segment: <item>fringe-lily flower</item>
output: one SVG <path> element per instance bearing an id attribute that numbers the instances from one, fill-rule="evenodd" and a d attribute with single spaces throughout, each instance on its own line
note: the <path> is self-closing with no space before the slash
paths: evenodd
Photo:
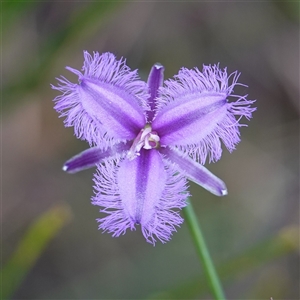
<path id="1" fill-rule="evenodd" d="M 237 71 L 228 76 L 226 69 L 221 70 L 218 65 L 204 66 L 201 73 L 197 68 L 190 70 L 183 67 L 175 78 L 163 82 L 163 66 L 157 63 L 152 67 L 147 83 L 139 80 L 136 71 L 131 71 L 125 64 L 125 59 L 117 60 L 113 54 L 109 53 L 100 54 L 96 52 L 92 56 L 84 51 L 83 73 L 70 67 L 66 68 L 78 76 L 79 83 L 75 84 L 63 77 L 58 78 L 59 84 L 51 87 L 63 93 L 55 98 L 55 108 L 65 120 L 65 127 L 74 126 L 74 131 L 76 136 L 87 141 L 91 147 L 67 161 L 62 170 L 72 173 L 97 165 L 97 172 L 94 177 L 95 187 L 95 195 L 92 199 L 92 203 L 101 207 L 101 212 L 107 215 L 99 220 L 99 229 L 109 232 L 115 237 L 125 233 L 127 229 L 134 230 L 136 225 L 140 225 L 143 234 L 147 241 L 155 245 L 157 239 L 163 242 L 170 240 L 173 231 L 183 222 L 180 211 L 185 205 L 188 196 L 186 179 L 193 181 L 217 196 L 227 195 L 227 189 L 223 181 L 214 175 L 203 166 L 206 160 L 217 161 L 222 154 L 221 141 L 230 152 L 235 149 L 236 144 L 240 141 L 239 134 L 240 120 L 243 116 L 250 119 L 254 110 L 251 106 L 254 101 L 247 100 L 245 96 L 232 95 L 239 76 Z M 232 97 L 235 101 L 229 102 Z"/>

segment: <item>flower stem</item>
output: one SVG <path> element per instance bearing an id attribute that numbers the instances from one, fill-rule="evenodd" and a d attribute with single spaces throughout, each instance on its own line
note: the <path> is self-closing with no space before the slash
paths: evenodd
<path id="1" fill-rule="evenodd" d="M 196 247 L 197 253 L 203 266 L 205 275 L 210 285 L 213 295 L 216 300 L 224 300 L 226 299 L 218 276 L 206 245 L 205 240 L 198 222 L 193 208 L 190 201 L 188 201 L 188 205 L 184 209 L 185 218 L 192 236 L 192 238 Z"/>

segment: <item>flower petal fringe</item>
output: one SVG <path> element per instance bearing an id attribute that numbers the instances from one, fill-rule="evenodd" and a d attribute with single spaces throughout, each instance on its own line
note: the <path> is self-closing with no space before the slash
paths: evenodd
<path id="1" fill-rule="evenodd" d="M 105 53 L 101 55 L 95 51 L 93 58 L 86 50 L 84 53 L 84 64 L 83 68 L 84 74 L 79 71 L 69 67 L 67 69 L 77 75 L 79 80 L 79 84 L 73 84 L 64 77 L 58 78 L 58 86 L 51 85 L 53 89 L 58 90 L 64 94 L 56 97 L 54 101 L 56 104 L 54 108 L 60 113 L 60 117 L 65 117 L 64 123 L 66 127 L 74 126 L 74 132 L 77 137 L 88 141 L 90 145 L 100 145 L 104 147 L 123 141 L 115 136 L 110 135 L 106 133 L 110 128 L 105 127 L 101 119 L 97 118 L 97 112 L 92 113 L 84 108 L 83 98 L 80 94 L 80 82 L 86 80 L 95 80 L 100 83 L 107 84 L 121 94 L 128 95 L 136 102 L 136 107 L 140 107 L 141 114 L 145 116 L 143 110 L 147 109 L 148 88 L 145 82 L 139 80 L 137 71 L 131 71 L 125 64 L 125 60 L 121 59 L 117 61 L 113 54 L 109 53 Z"/>
<path id="2" fill-rule="evenodd" d="M 171 148 L 177 148 L 181 151 L 188 154 L 197 161 L 204 164 L 208 158 L 209 162 L 220 160 L 222 152 L 221 140 L 230 152 L 235 149 L 236 144 L 240 142 L 239 133 L 239 127 L 246 125 L 238 123 L 242 117 L 251 118 L 252 112 L 257 109 L 250 106 L 256 101 L 247 100 L 245 96 L 232 95 L 234 87 L 241 84 L 237 83 L 239 75 L 236 71 L 228 76 L 226 69 L 220 70 L 217 64 L 213 66 L 204 66 L 202 73 L 197 68 L 190 70 L 183 67 L 175 78 L 165 81 L 165 86 L 160 89 L 161 96 L 158 99 L 157 108 L 157 112 L 153 122 L 153 129 L 159 132 L 164 131 L 165 135 L 161 137 L 162 146 L 164 143 Z M 229 96 L 238 98 L 238 100 L 233 102 L 228 102 Z"/>
<path id="3" fill-rule="evenodd" d="M 187 191 L 187 182 L 183 175 L 179 173 L 175 165 L 168 165 L 164 163 L 164 167 L 166 175 L 166 180 L 164 189 L 161 194 L 161 196 L 156 203 L 153 203 L 153 207 L 148 207 L 147 212 L 152 211 L 151 216 L 148 216 L 146 224 L 141 221 L 141 230 L 147 242 L 155 245 L 157 239 L 164 243 L 170 240 L 173 231 L 176 231 L 176 226 L 178 226 L 184 221 L 178 212 L 186 205 L 186 198 L 190 195 Z M 108 160 L 105 164 L 99 165 L 94 179 L 95 185 L 95 191 L 96 195 L 92 198 L 92 204 L 103 207 L 100 211 L 108 215 L 107 216 L 97 220 L 99 223 L 99 229 L 109 232 L 115 237 L 125 234 L 126 229 L 135 230 L 136 222 L 129 213 L 123 198 L 121 200 L 119 184 L 117 180 L 120 167 L 120 160 Z"/>

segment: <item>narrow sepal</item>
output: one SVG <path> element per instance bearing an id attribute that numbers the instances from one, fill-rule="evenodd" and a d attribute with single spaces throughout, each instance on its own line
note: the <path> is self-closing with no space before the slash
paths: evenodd
<path id="1" fill-rule="evenodd" d="M 96 166 L 96 164 L 100 163 L 105 160 L 116 157 L 117 155 L 122 156 L 122 154 L 130 148 L 130 143 L 120 143 L 106 149 L 98 147 L 93 147 L 86 150 L 76 155 L 70 159 L 64 164 L 63 169 L 65 171 L 72 174 Z"/>
<path id="2" fill-rule="evenodd" d="M 157 104 L 157 98 L 159 95 L 159 89 L 162 85 L 163 84 L 164 72 L 164 68 L 161 64 L 157 63 L 151 68 L 151 70 L 148 78 L 148 82 L 147 82 L 149 90 L 149 97 L 148 99 L 149 111 L 147 111 L 147 116 L 148 122 L 152 121 L 154 117 Z"/>
<path id="3" fill-rule="evenodd" d="M 219 196 L 223 196 L 227 195 L 227 188 L 224 182 L 205 168 L 204 166 L 196 162 L 189 157 L 181 153 L 177 150 L 173 150 L 167 147 L 159 150 L 164 156 L 166 160 L 177 165 L 180 170 L 184 172 L 185 176 L 192 181 L 201 186 L 207 190 L 215 195 Z"/>

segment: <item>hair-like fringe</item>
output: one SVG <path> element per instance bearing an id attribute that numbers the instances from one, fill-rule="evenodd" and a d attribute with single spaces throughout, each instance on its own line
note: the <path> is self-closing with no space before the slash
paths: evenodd
<path id="1" fill-rule="evenodd" d="M 232 95 L 235 86 L 239 85 L 246 86 L 236 82 L 241 74 L 236 71 L 228 76 L 226 67 L 224 70 L 219 69 L 219 65 L 207 66 L 203 66 L 202 73 L 197 68 L 189 70 L 183 67 L 178 74 L 173 77 L 176 78 L 165 81 L 165 86 L 160 89 L 160 99 L 158 97 L 157 112 L 165 108 L 169 105 L 176 105 L 176 102 L 180 103 L 181 99 L 194 93 L 204 94 L 208 95 L 212 92 L 223 93 L 225 98 L 230 97 L 234 97 L 239 98 L 235 101 L 226 103 L 227 108 L 227 112 L 222 122 L 216 123 L 214 127 L 210 130 L 205 137 L 195 143 L 187 145 L 179 145 L 172 146 L 178 149 L 182 152 L 187 154 L 197 161 L 204 164 L 208 158 L 208 162 L 214 162 L 220 159 L 222 152 L 221 140 L 231 153 L 240 141 L 239 127 L 247 125 L 240 124 L 240 120 L 244 117 L 249 120 L 256 109 L 250 106 L 256 101 L 246 99 L 247 96 Z"/>
<path id="2" fill-rule="evenodd" d="M 165 188 L 159 201 L 154 209 L 155 213 L 147 224 L 141 224 L 141 229 L 146 241 L 154 245 L 158 239 L 163 243 L 169 241 L 174 230 L 176 232 L 176 226 L 180 226 L 183 220 L 178 211 L 186 205 L 186 199 L 190 194 L 186 191 L 187 183 L 185 177 L 178 172 L 175 165 L 170 165 L 165 160 L 164 164 L 167 175 L 167 180 Z M 119 168 L 119 164 L 121 160 L 117 158 L 113 160 L 108 160 L 103 164 L 98 165 L 97 172 L 94 179 L 95 185 L 95 195 L 92 199 L 92 204 L 103 207 L 100 212 L 107 214 L 106 217 L 97 219 L 100 228 L 104 232 L 109 232 L 115 237 L 125 234 L 127 229 L 134 230 L 136 225 L 124 209 L 123 200 L 121 199 L 117 181 L 117 173 Z"/>
<path id="3" fill-rule="evenodd" d="M 148 91 L 146 83 L 138 79 L 137 71 L 130 71 L 130 68 L 125 65 L 125 59 L 116 60 L 114 54 L 108 53 L 101 54 L 94 52 L 92 57 L 88 52 L 84 51 L 84 64 L 82 70 L 84 74 L 77 70 L 70 67 L 65 67 L 70 71 L 79 77 L 79 82 L 85 78 L 95 79 L 111 85 L 134 96 L 134 98 L 144 111 L 148 109 L 147 105 Z M 82 104 L 78 92 L 78 85 L 71 82 L 63 76 L 59 78 L 55 78 L 59 81 L 57 86 L 51 85 L 52 89 L 62 92 L 62 95 L 57 96 L 54 100 L 55 104 L 54 108 L 60 113 L 60 117 L 65 117 L 64 123 L 66 127 L 70 127 L 74 126 L 74 134 L 79 138 L 88 141 L 90 145 L 98 145 L 103 144 L 109 146 L 121 141 L 112 137 L 107 134 L 107 130 L 99 120 L 87 113 Z"/>

